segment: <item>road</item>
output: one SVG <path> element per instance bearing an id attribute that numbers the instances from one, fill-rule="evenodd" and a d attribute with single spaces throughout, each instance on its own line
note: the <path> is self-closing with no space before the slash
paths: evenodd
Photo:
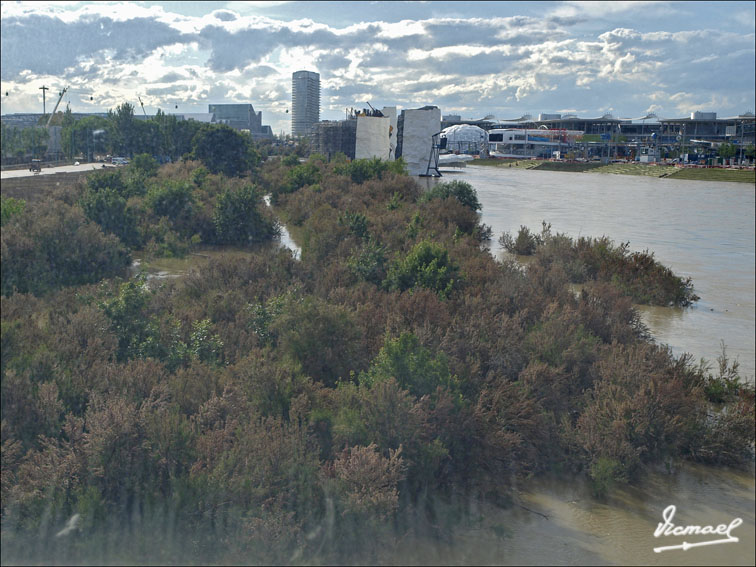
<path id="1" fill-rule="evenodd" d="M 41 172 L 35 174 L 27 169 L 3 171 L 0 174 L 0 179 L 6 179 L 24 177 L 38 175 L 45 175 L 57 173 L 84 172 L 94 170 L 102 170 L 103 168 L 101 163 L 88 163 L 80 165 L 70 165 L 47 168 L 42 168 Z M 106 168 L 120 167 L 109 164 L 105 164 Z"/>

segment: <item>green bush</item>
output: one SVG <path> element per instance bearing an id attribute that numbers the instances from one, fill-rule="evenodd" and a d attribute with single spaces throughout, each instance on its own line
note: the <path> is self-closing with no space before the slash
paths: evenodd
<path id="1" fill-rule="evenodd" d="M 398 338 L 386 338 L 383 346 L 367 372 L 361 373 L 359 377 L 360 384 L 365 384 L 369 386 L 395 378 L 402 388 L 419 397 L 426 395 L 434 394 L 439 387 L 458 391 L 458 385 L 455 377 L 450 374 L 446 357 L 442 354 L 435 356 L 427 349 L 422 346 L 414 334 L 404 331 Z"/>
<path id="2" fill-rule="evenodd" d="M 260 210 L 262 200 L 255 188 L 251 185 L 246 185 L 236 190 L 226 190 L 218 199 L 215 207 L 214 220 L 217 238 L 217 243 L 245 245 L 270 239 L 278 235 L 280 231 L 275 221 L 265 217 Z"/>
<path id="3" fill-rule="evenodd" d="M 204 125 L 195 135 L 192 141 L 193 154 L 195 158 L 201 160 L 206 167 L 213 173 L 222 173 L 229 177 L 241 176 L 248 173 L 260 164 L 260 155 L 252 146 L 251 139 L 248 135 L 235 130 L 228 125 L 213 125 Z"/>
<path id="4" fill-rule="evenodd" d="M 372 158 L 368 159 L 356 159 L 350 162 L 343 164 L 339 164 L 333 169 L 336 174 L 349 176 L 354 183 L 361 184 L 371 179 L 381 179 L 388 173 L 392 173 L 402 175 L 406 175 L 407 171 L 405 162 L 401 158 L 393 161 L 384 161 L 379 158 Z"/>
<path id="5" fill-rule="evenodd" d="M 381 283 L 386 276 L 385 267 L 386 261 L 385 254 L 386 248 L 372 239 L 368 239 L 348 258 L 347 265 L 351 272 L 360 279 L 377 285 Z"/>
<path id="6" fill-rule="evenodd" d="M 503 233 L 499 240 L 499 244 L 509 252 L 514 254 L 523 255 L 533 255 L 539 245 L 543 244 L 542 238 L 535 234 L 531 233 L 527 227 L 521 226 L 516 238 L 513 238 L 510 233 Z"/>
<path id="7" fill-rule="evenodd" d="M 313 163 L 307 163 L 297 165 L 287 172 L 287 192 L 293 192 L 307 185 L 313 185 L 321 182 L 322 176 L 319 168 Z"/>
<path id="8" fill-rule="evenodd" d="M 7 296 L 15 292 L 41 294 L 60 287 L 96 282 L 103 278 L 115 276 L 123 271 L 131 262 L 129 251 L 116 236 L 104 234 L 95 223 L 88 221 L 80 209 L 71 207 L 65 203 L 48 201 L 35 206 L 33 211 L 27 209 L 14 217 L 15 222 L 3 227 L 0 260 L 2 267 L 2 293 Z"/>
<path id="9" fill-rule="evenodd" d="M 444 199 L 452 197 L 456 199 L 463 205 L 476 212 L 482 208 L 477 196 L 476 190 L 469 183 L 462 181 L 457 180 L 449 182 L 442 182 L 438 183 L 431 189 L 422 195 L 422 201 L 429 201 L 433 199 Z"/>
<path id="10" fill-rule="evenodd" d="M 159 164 L 150 154 L 142 153 L 134 156 L 129 165 L 129 169 L 146 177 L 153 177 L 157 172 L 159 168 Z"/>
<path id="11" fill-rule="evenodd" d="M 339 224 L 348 228 L 350 232 L 359 238 L 366 239 L 369 237 L 369 232 L 367 224 L 367 218 L 364 214 L 358 213 L 354 213 L 350 211 L 347 211 L 339 216 Z"/>
<path id="12" fill-rule="evenodd" d="M 191 214 L 191 208 L 194 202 L 193 189 L 192 185 L 187 182 L 177 181 L 166 181 L 159 184 L 153 185 L 149 190 L 145 198 L 145 205 L 152 210 L 157 217 L 167 217 L 174 220 L 185 214 Z"/>
<path id="13" fill-rule="evenodd" d="M 134 210 L 127 206 L 126 200 L 114 189 L 104 187 L 97 191 L 86 190 L 80 201 L 80 206 L 88 218 L 99 225 L 104 232 L 113 234 L 119 237 L 123 243 L 131 247 L 138 246 L 140 242 L 140 236 L 137 229 L 136 216 Z"/>
<path id="14" fill-rule="evenodd" d="M 124 182 L 121 170 L 116 170 L 114 171 L 102 171 L 93 173 L 87 177 L 87 188 L 92 192 L 96 192 L 107 188 L 113 190 L 121 196 L 125 196 L 126 187 L 126 183 Z"/>
<path id="15" fill-rule="evenodd" d="M 26 202 L 23 200 L 10 197 L 8 198 L 0 196 L 0 226 L 3 226 L 7 224 L 13 216 L 17 215 L 25 209 Z"/>
<path id="16" fill-rule="evenodd" d="M 457 273 L 459 268 L 448 256 L 448 251 L 440 245 L 428 240 L 423 240 L 414 246 L 412 250 L 405 256 L 398 256 L 394 261 L 383 284 L 387 289 L 403 291 L 417 287 L 423 287 L 436 292 L 442 298 L 448 298 L 458 281 Z"/>

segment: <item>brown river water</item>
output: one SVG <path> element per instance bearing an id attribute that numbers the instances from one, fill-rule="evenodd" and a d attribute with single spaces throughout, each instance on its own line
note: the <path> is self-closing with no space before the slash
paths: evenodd
<path id="1" fill-rule="evenodd" d="M 638 307 L 656 340 L 668 344 L 676 355 L 686 351 L 715 363 L 723 340 L 730 356 L 738 358 L 744 378 L 754 380 L 754 187 L 748 184 L 699 182 L 612 175 L 506 170 L 474 166 L 446 175 L 441 181 L 460 179 L 472 183 L 483 206 L 482 221 L 493 228 L 492 254 L 501 255 L 497 242 L 502 231 L 517 231 L 522 224 L 539 231 L 542 219 L 552 224 L 552 230 L 574 236 L 610 236 L 616 243 L 630 241 L 630 249 L 654 251 L 656 258 L 682 276 L 692 276 L 700 300 L 693 308 Z M 739 470 L 676 462 L 670 472 L 662 467 L 649 473 L 634 486 L 616 486 L 605 500 L 595 499 L 585 478 L 560 475 L 529 480 L 518 487 L 518 504 L 506 510 L 482 506 L 446 539 L 406 538 L 375 561 L 390 564 L 626 565 L 756 565 L 754 468 Z M 737 541 L 654 552 L 654 548 L 715 541 L 726 535 L 653 536 L 665 508 L 676 505 L 675 526 L 716 526 L 742 520 L 730 533 Z M 151 265 L 150 270 L 159 277 L 177 275 L 196 262 L 196 258 Z M 296 247 L 286 232 L 280 245 Z M 224 253 L 220 250 L 200 251 L 205 256 Z"/>
<path id="2" fill-rule="evenodd" d="M 459 172 L 445 173 L 442 181 L 461 179 L 474 185 L 482 206 L 482 221 L 493 228 L 492 253 L 501 258 L 497 237 L 504 231 L 516 232 L 522 224 L 538 232 L 543 220 L 552 224 L 552 231 L 574 236 L 608 236 L 618 243 L 630 241 L 631 250 L 648 250 L 679 275 L 692 277 L 700 301 L 688 309 L 637 306 L 656 340 L 668 344 L 677 355 L 687 352 L 715 363 L 723 340 L 729 356 L 738 358 L 743 379 L 754 381 L 754 186 L 749 184 L 700 182 L 613 175 L 550 172 L 470 166 Z M 650 471 L 637 485 L 615 487 L 606 500 L 595 499 L 585 478 L 554 476 L 531 480 L 520 486 L 520 503 L 531 511 L 516 506 L 508 510 L 484 510 L 481 526 L 462 528 L 445 544 L 413 540 L 397 552 L 394 560 L 412 563 L 546 565 L 752 565 L 756 564 L 754 514 L 756 492 L 753 465 L 744 471 L 685 463 L 667 470 Z M 653 536 L 666 507 L 676 505 L 675 526 L 729 524 L 738 517 L 744 522 L 730 533 L 739 541 L 655 552 L 653 548 L 716 540 L 725 536 Z"/>

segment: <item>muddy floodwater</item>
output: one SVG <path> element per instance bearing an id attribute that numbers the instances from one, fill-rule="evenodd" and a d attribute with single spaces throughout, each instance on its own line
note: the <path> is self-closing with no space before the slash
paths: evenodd
<path id="1" fill-rule="evenodd" d="M 616 487 L 605 501 L 594 499 L 586 479 L 577 477 L 552 476 L 529 481 L 520 487 L 519 503 L 505 510 L 486 508 L 472 511 L 470 524 L 458 529 L 444 542 L 412 539 L 395 550 L 388 562 L 405 561 L 410 564 L 527 565 L 753 565 L 755 560 L 754 521 L 754 488 L 753 471 L 738 471 L 687 464 L 678 470 L 651 472 L 634 487 Z M 728 526 L 739 518 L 742 522 L 730 532 L 739 541 L 655 552 L 655 548 L 710 541 L 723 537 L 702 535 L 653 537 L 663 512 L 670 505 L 677 507 L 672 520 L 675 526 Z"/>
<path id="2" fill-rule="evenodd" d="M 631 251 L 648 250 L 678 275 L 692 278 L 699 301 L 690 308 L 638 307 L 644 321 L 658 341 L 669 345 L 675 354 L 691 353 L 695 359 L 705 358 L 715 364 L 724 340 L 729 357 L 739 359 L 742 378 L 753 381 L 755 370 L 755 308 L 754 185 L 742 183 L 692 181 L 631 176 L 552 172 L 478 166 L 469 166 L 463 170 L 445 175 L 442 180 L 460 179 L 472 183 L 483 207 L 482 220 L 493 228 L 492 252 L 499 253 L 497 239 L 503 231 L 516 232 L 522 224 L 538 233 L 544 220 L 552 225 L 552 232 L 561 232 L 573 237 L 606 235 L 617 243 L 629 241 Z"/>
<path id="3" fill-rule="evenodd" d="M 669 345 L 675 354 L 689 353 L 715 363 L 723 340 L 729 356 L 739 359 L 743 378 L 754 381 L 754 186 L 748 184 L 700 182 L 613 175 L 562 173 L 471 166 L 445 175 L 442 181 L 463 180 L 473 184 L 483 207 L 482 221 L 493 228 L 492 254 L 502 257 L 497 241 L 502 231 L 517 231 L 521 224 L 540 232 L 542 219 L 552 224 L 552 231 L 573 236 L 609 236 L 617 243 L 629 241 L 631 250 L 651 250 L 656 258 L 682 276 L 691 276 L 700 299 L 692 309 L 637 306 L 656 340 Z M 446 543 L 411 540 L 393 556 L 411 563 L 541 565 L 755 565 L 754 538 L 755 485 L 753 464 L 746 471 L 680 463 L 648 472 L 636 485 L 615 487 L 606 500 L 594 499 L 585 477 L 549 476 L 528 481 L 519 487 L 519 504 L 507 510 L 481 509 L 478 525 L 460 528 Z M 676 506 L 675 526 L 715 526 L 743 520 L 730 534 L 739 541 L 654 552 L 654 548 L 716 540 L 725 536 L 653 536 L 666 507 Z"/>

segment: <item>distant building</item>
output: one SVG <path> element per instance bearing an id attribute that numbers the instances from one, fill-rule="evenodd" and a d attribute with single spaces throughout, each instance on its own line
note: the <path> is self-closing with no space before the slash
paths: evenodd
<path id="1" fill-rule="evenodd" d="M 345 155 L 350 159 L 355 159 L 357 122 L 357 118 L 350 118 L 350 119 L 338 121 L 324 121 L 315 123 L 312 128 L 312 134 L 313 142 L 312 147 L 314 152 L 324 155 L 330 160 L 336 153 L 341 153 Z"/>
<path id="2" fill-rule="evenodd" d="M 179 120 L 192 120 L 203 123 L 212 123 L 214 117 L 213 113 L 183 113 L 179 114 L 170 114 L 175 117 Z"/>
<path id="3" fill-rule="evenodd" d="M 313 125 L 319 122 L 320 110 L 320 76 L 317 72 L 301 71 L 292 73 L 292 136 L 299 136 L 309 135 L 312 131 Z"/>
<path id="4" fill-rule="evenodd" d="M 403 110 L 397 120 L 398 133 L 397 137 L 396 158 L 402 157 L 407 165 L 408 173 L 412 175 L 422 175 L 426 173 L 429 163 L 433 146 L 433 136 L 440 133 L 441 113 L 439 108 L 435 106 L 426 106 L 419 109 L 411 109 Z"/>
<path id="5" fill-rule="evenodd" d="M 208 112 L 214 114 L 213 123 L 226 124 L 237 130 L 247 130 L 251 133 L 254 132 L 259 134 L 262 130 L 262 112 L 256 112 L 251 104 L 210 104 L 208 107 Z"/>
<path id="6" fill-rule="evenodd" d="M 359 115 L 357 118 L 355 150 L 355 159 L 363 159 L 378 158 L 384 160 L 388 160 L 392 158 L 390 142 L 391 126 L 391 119 L 389 116 L 365 115 Z"/>

